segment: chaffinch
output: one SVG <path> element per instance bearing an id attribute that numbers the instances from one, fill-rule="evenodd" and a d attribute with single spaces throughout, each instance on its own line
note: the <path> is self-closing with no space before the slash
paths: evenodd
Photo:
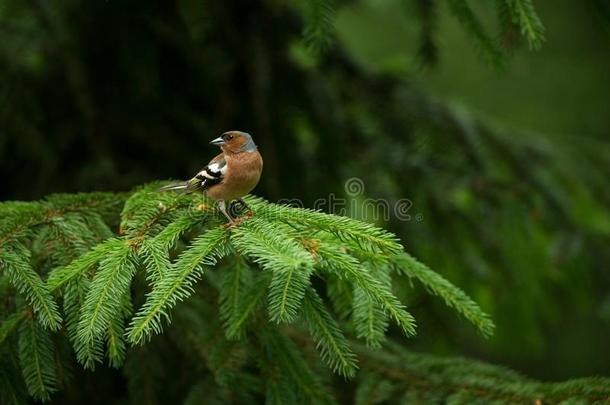
<path id="1" fill-rule="evenodd" d="M 191 179 L 185 182 L 175 183 L 162 187 L 160 191 L 174 190 L 189 194 L 197 191 L 201 191 L 218 202 L 219 210 L 226 216 L 230 223 L 234 222 L 232 217 L 227 213 L 226 204 L 236 199 L 247 207 L 242 198 L 256 187 L 261 175 L 263 166 L 263 160 L 250 134 L 239 131 L 228 131 L 209 143 L 219 146 L 222 152 L 211 160 L 206 167 L 199 172 Z"/>

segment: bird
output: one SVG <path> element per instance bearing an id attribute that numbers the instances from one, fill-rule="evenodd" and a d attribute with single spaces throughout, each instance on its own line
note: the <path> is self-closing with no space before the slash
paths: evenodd
<path id="1" fill-rule="evenodd" d="M 227 211 L 227 203 L 237 200 L 253 214 L 252 210 L 247 205 L 242 197 L 251 192 L 259 182 L 263 167 L 263 160 L 251 135 L 245 132 L 233 130 L 225 132 L 220 136 L 212 140 L 210 144 L 219 146 L 222 152 L 211 160 L 207 165 L 188 181 L 169 184 L 159 189 L 161 191 L 176 191 L 186 194 L 200 191 L 217 202 L 219 210 L 233 225 L 234 221 Z"/>

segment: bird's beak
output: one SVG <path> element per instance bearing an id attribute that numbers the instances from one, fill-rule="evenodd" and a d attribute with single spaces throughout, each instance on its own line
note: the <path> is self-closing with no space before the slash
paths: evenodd
<path id="1" fill-rule="evenodd" d="M 226 142 L 221 138 L 223 137 L 218 137 L 210 142 L 210 144 L 220 146 L 224 144 Z"/>

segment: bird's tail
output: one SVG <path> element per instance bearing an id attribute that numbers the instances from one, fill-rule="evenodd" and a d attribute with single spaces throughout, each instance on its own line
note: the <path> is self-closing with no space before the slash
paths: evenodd
<path id="1" fill-rule="evenodd" d="M 171 183 L 160 188 L 159 189 L 158 191 L 176 191 L 185 192 L 188 186 L 188 182 L 177 182 L 175 183 Z"/>

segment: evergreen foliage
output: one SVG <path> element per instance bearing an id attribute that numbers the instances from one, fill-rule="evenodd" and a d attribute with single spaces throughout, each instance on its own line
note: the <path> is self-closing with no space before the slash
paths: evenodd
<path id="1" fill-rule="evenodd" d="M 494 325 L 486 314 L 482 314 L 477 304 L 461 290 L 453 285 L 439 274 L 430 270 L 429 268 L 407 253 L 404 253 L 397 256 L 394 260 L 398 272 L 415 279 L 422 283 L 429 292 L 442 298 L 446 305 L 453 308 L 478 327 L 481 332 L 486 336 L 492 336 Z"/>
<path id="2" fill-rule="evenodd" d="M 470 36 L 480 54 L 486 62 L 495 65 L 499 65 L 502 61 L 503 56 L 499 48 L 495 42 L 487 32 L 485 28 L 470 6 L 467 0 L 447 0 L 450 10 L 464 28 L 465 32 Z"/>
<path id="3" fill-rule="evenodd" d="M 565 404 L 604 404 L 609 400 L 610 379 L 604 378 L 584 378 L 562 383 L 543 383 L 529 379 L 511 370 L 501 367 L 461 358 L 449 358 L 411 353 L 395 343 L 389 343 L 384 351 L 372 352 L 359 344 L 355 345 L 357 352 L 360 356 L 363 369 L 369 372 L 360 374 L 358 380 L 359 386 L 354 398 L 356 404 L 397 403 L 504 404 L 538 403 Z"/>
<path id="4" fill-rule="evenodd" d="M 432 66 L 438 62 L 438 48 L 436 38 L 435 38 L 437 26 L 437 4 L 436 0 L 414 0 L 415 4 L 415 9 L 419 16 L 421 21 L 420 34 L 418 50 L 418 55 L 423 64 Z"/>
<path id="5" fill-rule="evenodd" d="M 50 399 L 50 395 L 56 390 L 57 384 L 57 373 L 50 333 L 38 322 L 32 319 L 28 319 L 22 325 L 19 331 L 19 359 L 24 381 L 30 395 L 37 399 L 44 400 Z"/>
<path id="6" fill-rule="evenodd" d="M 544 28 L 535 10 L 534 5 L 532 0 L 506 0 L 506 5 L 509 11 L 511 18 L 513 24 L 520 28 L 520 31 L 523 37 L 527 39 L 530 47 L 536 49 L 540 48 L 544 39 Z"/>
<path id="7" fill-rule="evenodd" d="M 495 5 L 497 11 L 501 35 L 499 42 L 487 33 L 487 29 L 472 7 L 473 3 L 466 0 L 447 0 L 447 4 L 452 14 L 472 41 L 483 59 L 493 65 L 500 66 L 504 61 L 505 55 L 504 51 L 511 48 L 517 40 L 519 36 L 527 41 L 530 49 L 539 49 L 544 41 L 545 29 L 536 11 L 533 0 L 496 0 Z M 334 20 L 336 12 L 335 0 L 312 0 L 301 2 L 302 12 L 304 21 L 303 38 L 306 44 L 315 51 L 326 50 L 331 46 L 334 38 Z M 419 44 L 417 53 L 424 64 L 432 65 L 436 63 L 438 56 L 434 37 L 436 26 L 436 0 L 408 0 L 414 7 L 408 7 L 409 11 L 416 13 L 421 21 Z"/>
<path id="8" fill-rule="evenodd" d="M 334 0 L 308 0 L 303 2 L 304 10 L 303 14 L 305 21 L 305 26 L 303 34 L 305 42 L 315 51 L 327 49 L 332 42 L 334 33 L 334 23 L 335 9 Z"/>
<path id="9" fill-rule="evenodd" d="M 219 396 L 236 395 L 231 386 L 239 382 L 243 401 L 263 396 L 268 403 L 306 402 L 333 403 L 343 394 L 329 390 L 325 377 L 333 373 L 345 378 L 357 378 L 356 403 L 370 403 L 394 397 L 393 391 L 428 399 L 430 394 L 456 402 L 478 397 L 479 385 L 501 399 L 516 395 L 510 385 L 502 389 L 492 386 L 490 368 L 475 364 L 467 379 L 462 363 L 406 353 L 385 341 L 390 319 L 407 336 L 415 335 L 415 320 L 394 293 L 395 281 L 405 277 L 416 280 L 475 325 L 485 337 L 493 332 L 493 322 L 464 292 L 405 252 L 394 235 L 371 225 L 345 217 L 269 203 L 257 197 L 246 198 L 255 215 L 242 217 L 237 225 L 226 226 L 209 201 L 199 196 L 184 196 L 157 192 L 158 182 L 136 190 L 130 197 L 92 194 L 53 196 L 39 203 L 6 202 L 0 206 L 3 215 L 2 278 L 12 284 L 15 292 L 1 316 L 0 349 L 16 358 L 29 396 L 45 401 L 69 381 L 57 370 L 70 362 L 70 354 L 62 351 L 57 339 L 69 341 L 76 360 L 83 368 L 94 369 L 106 358 L 110 367 L 141 373 L 129 360 L 166 328 L 175 315 L 177 323 L 169 326 L 169 338 L 184 348 L 186 354 L 199 353 L 213 380 L 193 381 L 188 397 L 195 401 L 208 383 L 220 387 Z M 584 381 L 553 387 L 532 383 L 532 397 L 553 397 L 555 390 L 575 395 L 606 395 L 606 381 Z M 434 394 L 419 391 L 428 384 L 440 384 L 447 379 L 452 383 Z M 24 394 L 19 383 L 2 394 L 5 400 Z M 16 363 L 2 362 L 2 376 L 15 371 Z M 582 392 L 582 384 L 595 387 L 589 393 Z M 385 379 L 380 387 L 373 382 L 383 375 Z M 316 357 L 329 368 L 323 372 Z M 61 233 L 52 233 L 61 223 Z M 398 358 L 409 359 L 407 367 Z"/>

